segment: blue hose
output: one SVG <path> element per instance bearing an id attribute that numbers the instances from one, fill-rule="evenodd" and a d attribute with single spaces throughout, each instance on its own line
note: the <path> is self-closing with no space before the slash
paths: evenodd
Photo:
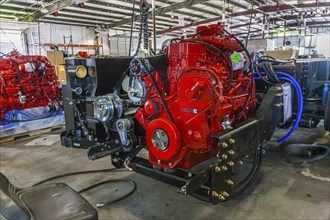
<path id="1" fill-rule="evenodd" d="M 298 111 L 296 119 L 294 124 L 288 133 L 277 141 L 279 143 L 280 143 L 287 139 L 297 128 L 300 120 L 302 116 L 303 108 L 303 96 L 302 91 L 298 82 L 290 75 L 286 73 L 282 72 L 274 72 L 280 76 L 279 79 L 282 80 L 289 82 L 293 85 L 295 89 L 298 96 Z M 258 77 L 253 78 L 256 80 L 260 80 L 262 78 Z M 264 72 L 260 72 L 261 76 L 262 75 L 266 74 Z"/>

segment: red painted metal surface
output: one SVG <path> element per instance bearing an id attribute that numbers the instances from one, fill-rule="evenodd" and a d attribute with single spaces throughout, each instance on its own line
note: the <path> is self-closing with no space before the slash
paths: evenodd
<path id="1" fill-rule="evenodd" d="M 246 75 L 242 70 L 232 71 L 232 63 L 229 56 L 233 53 L 243 51 L 243 47 L 231 35 L 223 36 L 221 24 L 197 28 L 199 34 L 192 38 L 174 40 L 165 51 L 168 57 L 168 71 L 169 91 L 166 95 L 158 73 L 154 70 L 153 74 L 161 90 L 173 120 L 169 116 L 148 76 L 143 77 L 147 90 L 148 101 L 136 113 L 136 117 L 140 123 L 146 130 L 146 139 L 149 152 L 149 161 L 153 164 L 167 168 L 177 167 L 187 169 L 215 155 L 218 150 L 211 137 L 214 133 L 233 127 L 238 123 L 245 120 L 253 115 L 256 107 L 255 103 L 254 84 L 251 73 Z M 167 149 L 162 151 L 154 146 L 152 141 L 153 133 L 157 129 L 161 129 L 168 135 L 169 145 Z M 216 49 L 222 53 L 215 54 Z"/>
<path id="2" fill-rule="evenodd" d="M 0 119 L 3 119 L 6 113 L 11 110 L 18 109 L 22 109 L 34 107 L 45 106 L 57 100 L 58 96 L 58 90 L 57 79 L 54 68 L 46 57 L 42 56 L 24 56 L 15 51 L 14 51 L 6 55 L 6 58 L 0 60 L 0 89 L 1 93 L 0 98 Z"/>

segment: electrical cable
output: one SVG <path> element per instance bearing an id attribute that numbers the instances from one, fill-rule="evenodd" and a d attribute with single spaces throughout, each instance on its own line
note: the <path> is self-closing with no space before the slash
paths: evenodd
<path id="1" fill-rule="evenodd" d="M 134 181 L 125 179 L 111 179 L 113 180 L 108 180 L 96 183 L 78 191 L 76 192 L 78 193 L 82 193 L 99 186 L 108 183 L 115 183 L 124 182 L 128 183 L 132 185 L 132 189 L 127 193 L 116 199 L 96 204 L 96 208 L 101 208 L 101 207 L 116 203 L 126 198 L 134 193 L 136 189 L 136 184 Z M 96 170 L 80 171 L 63 174 L 51 177 L 36 183 L 32 186 L 36 186 L 49 181 L 60 178 L 65 177 L 82 174 L 94 173 L 107 172 L 115 172 L 113 171 L 121 172 L 125 170 L 119 170 L 115 168 L 110 168 L 108 169 Z"/>
<path id="2" fill-rule="evenodd" d="M 262 80 L 268 84 L 272 85 L 273 86 L 276 84 L 274 83 L 269 81 L 263 77 L 261 75 L 258 67 L 256 65 L 255 68 L 256 72 L 254 73 L 258 73 L 257 74 L 260 78 Z"/>

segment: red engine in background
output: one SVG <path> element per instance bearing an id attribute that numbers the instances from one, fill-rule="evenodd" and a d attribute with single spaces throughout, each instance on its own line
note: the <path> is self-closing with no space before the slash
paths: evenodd
<path id="1" fill-rule="evenodd" d="M 162 101 L 152 83 L 152 78 L 148 75 L 140 77 L 146 88 L 146 96 L 148 101 L 142 103 L 143 107 L 139 108 L 136 113 L 136 118 L 146 130 L 146 140 L 149 152 L 149 160 L 152 164 L 166 168 L 180 168 L 187 169 L 216 155 L 218 147 L 213 144 L 212 134 L 228 129 L 232 129 L 237 123 L 241 122 L 254 115 L 256 107 L 254 82 L 251 74 L 246 71 L 248 57 L 244 54 L 243 47 L 232 35 L 225 35 L 220 24 L 198 27 L 196 36 L 184 39 L 174 39 L 164 52 L 168 55 L 168 78 L 169 86 L 168 93 L 166 93 L 160 75 L 154 70 L 152 75 L 165 99 Z"/>
<path id="2" fill-rule="evenodd" d="M 11 110 L 18 109 L 24 109 L 33 107 L 46 106 L 58 100 L 58 90 L 57 79 L 54 68 L 46 57 L 42 56 L 24 56 L 15 51 L 13 51 L 0 60 L 0 88 L 1 92 L 0 101 L 0 119 L 3 119 L 6 113 Z"/>

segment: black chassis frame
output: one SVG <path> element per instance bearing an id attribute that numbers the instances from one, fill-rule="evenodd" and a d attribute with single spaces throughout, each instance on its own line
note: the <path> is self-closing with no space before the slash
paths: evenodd
<path id="1" fill-rule="evenodd" d="M 282 89 L 279 87 L 272 87 L 266 93 L 263 100 L 259 106 L 254 117 L 242 123 L 234 129 L 218 133 L 213 135 L 214 143 L 219 149 L 217 156 L 206 161 L 188 170 L 177 170 L 173 173 L 156 169 L 146 159 L 135 156 L 130 160 L 129 165 L 135 172 L 145 175 L 180 188 L 179 192 L 183 194 L 198 194 L 202 196 L 207 196 L 212 203 L 216 204 L 229 195 L 232 189 L 232 171 L 229 164 L 235 163 L 250 152 L 261 146 L 270 139 L 281 121 L 283 112 L 282 109 Z M 227 158 L 223 160 L 222 154 L 226 154 Z M 208 183 L 209 187 L 204 184 Z"/>

